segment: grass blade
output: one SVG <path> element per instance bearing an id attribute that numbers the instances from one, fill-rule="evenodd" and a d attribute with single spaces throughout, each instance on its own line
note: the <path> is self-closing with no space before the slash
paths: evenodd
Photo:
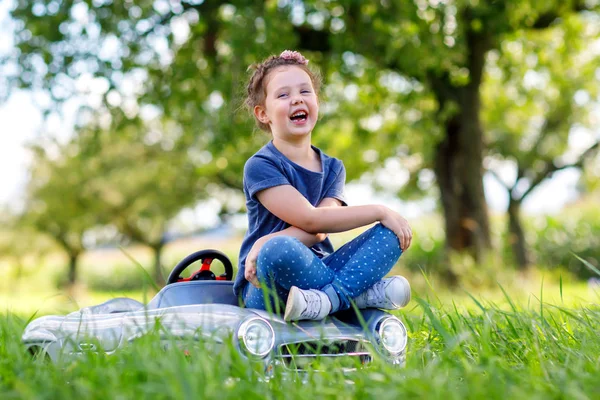
<path id="1" fill-rule="evenodd" d="M 589 262 L 586 260 L 571 252 L 571 254 L 577 258 L 579 260 L 588 268 L 595 273 L 600 276 L 600 271 Z"/>
<path id="2" fill-rule="evenodd" d="M 498 285 L 503 293 L 508 302 L 512 309 L 516 314 L 517 310 L 517 309 L 510 297 L 504 288 L 499 282 Z"/>
<path id="3" fill-rule="evenodd" d="M 137 266 L 142 273 L 146 281 L 154 288 L 156 292 L 160 292 L 160 289 L 148 272 L 140 263 L 136 260 L 121 246 L 119 246 L 119 248 L 124 255 Z"/>
<path id="4" fill-rule="evenodd" d="M 559 285 L 560 293 L 561 303 L 564 303 L 563 296 L 563 286 L 562 273 L 559 278 Z"/>
<path id="5" fill-rule="evenodd" d="M 452 335 L 446 330 L 441 322 L 433 313 L 431 309 L 429 304 L 422 299 L 417 297 L 417 301 L 421 306 L 426 315 L 429 317 L 430 321 L 434 328 L 443 338 L 446 345 L 450 345 L 452 340 Z"/>
<path id="6" fill-rule="evenodd" d="M 540 315 L 542 324 L 546 323 L 545 322 L 543 310 L 543 293 L 544 281 L 544 277 L 542 276 L 540 292 Z"/>

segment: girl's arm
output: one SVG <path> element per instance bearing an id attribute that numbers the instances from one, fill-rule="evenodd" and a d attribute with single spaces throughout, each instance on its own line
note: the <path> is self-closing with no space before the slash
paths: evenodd
<path id="1" fill-rule="evenodd" d="M 328 197 L 326 197 L 319 203 L 317 207 L 333 207 L 342 206 L 342 202 L 339 200 L 334 198 Z"/>
<path id="2" fill-rule="evenodd" d="M 259 252 L 263 245 L 270 239 L 276 236 L 285 235 L 297 238 L 300 241 L 309 248 L 316 244 L 321 242 L 327 238 L 327 234 L 323 233 L 308 233 L 301 229 L 294 226 L 291 226 L 281 231 L 272 233 L 262 237 L 256 241 L 247 255 L 245 263 L 245 278 L 256 287 L 259 287 L 258 279 L 256 277 L 256 261 Z M 334 207 L 341 206 L 341 202 L 339 200 L 332 198 L 326 198 L 321 201 L 317 207 Z"/>
<path id="3" fill-rule="evenodd" d="M 284 235 L 294 237 L 301 241 L 305 246 L 310 247 L 325 240 L 327 237 L 327 233 L 309 233 L 295 226 L 290 226 L 284 230 L 266 235 L 260 238 L 257 242 L 260 242 L 259 248 L 270 239 L 276 236 Z M 317 208 L 328 207 L 334 207 L 341 206 L 341 202 L 339 200 L 332 198 L 325 198 L 318 204 Z"/>
<path id="4" fill-rule="evenodd" d="M 370 224 L 378 221 L 391 230 L 398 236 L 402 250 L 406 250 L 410 245 L 412 237 L 412 232 L 408 223 L 401 215 L 382 205 L 372 205 L 341 207 L 313 207 L 300 192 L 290 185 L 282 185 L 266 189 L 256 194 L 259 201 L 272 213 L 289 224 L 309 233 L 323 232 L 327 233 L 342 232 Z"/>

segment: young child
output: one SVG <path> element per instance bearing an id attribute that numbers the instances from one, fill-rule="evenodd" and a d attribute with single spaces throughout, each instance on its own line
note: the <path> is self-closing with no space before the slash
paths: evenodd
<path id="1" fill-rule="evenodd" d="M 234 285 L 234 294 L 242 296 L 246 307 L 279 310 L 279 301 L 285 302 L 284 320 L 321 319 L 332 313 L 351 307 L 351 300 L 360 308 L 374 307 L 392 309 L 404 307 L 410 299 L 410 284 L 401 275 L 383 279 L 411 243 L 412 233 L 408 222 L 397 213 L 382 205 L 347 206 L 344 196 L 345 170 L 341 160 L 329 157 L 311 144 L 311 133 L 318 119 L 320 78 L 307 67 L 308 61 L 298 52 L 285 50 L 280 56 L 272 56 L 254 66 L 254 72 L 248 84 L 246 104 L 252 112 L 260 128 L 271 133 L 273 139 L 246 162 L 244 170 L 244 184 L 249 224 L 240 252 L 238 273 Z M 378 223 L 334 252 L 327 234 L 346 231 L 374 223 Z"/>

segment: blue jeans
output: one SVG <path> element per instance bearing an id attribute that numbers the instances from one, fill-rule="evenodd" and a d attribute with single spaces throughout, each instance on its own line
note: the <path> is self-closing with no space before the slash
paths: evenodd
<path id="1" fill-rule="evenodd" d="M 349 308 L 351 300 L 372 286 L 386 275 L 397 262 L 402 252 L 397 236 L 391 230 L 378 223 L 333 253 L 321 259 L 297 239 L 289 236 L 277 236 L 266 242 L 260 250 L 257 260 L 257 276 L 262 288 L 257 288 L 250 284 L 245 285 L 242 293 L 245 307 L 275 311 L 279 314 L 284 310 L 290 288 L 295 285 L 301 289 L 316 289 L 326 292 L 332 304 L 331 313 Z"/>

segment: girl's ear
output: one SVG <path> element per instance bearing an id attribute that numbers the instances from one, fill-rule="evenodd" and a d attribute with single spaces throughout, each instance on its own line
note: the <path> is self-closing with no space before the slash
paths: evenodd
<path id="1" fill-rule="evenodd" d="M 268 124 L 270 122 L 268 116 L 267 116 L 265 107 L 264 107 L 260 105 L 256 105 L 258 106 L 255 106 L 253 111 L 255 116 L 260 122 L 264 124 Z"/>

